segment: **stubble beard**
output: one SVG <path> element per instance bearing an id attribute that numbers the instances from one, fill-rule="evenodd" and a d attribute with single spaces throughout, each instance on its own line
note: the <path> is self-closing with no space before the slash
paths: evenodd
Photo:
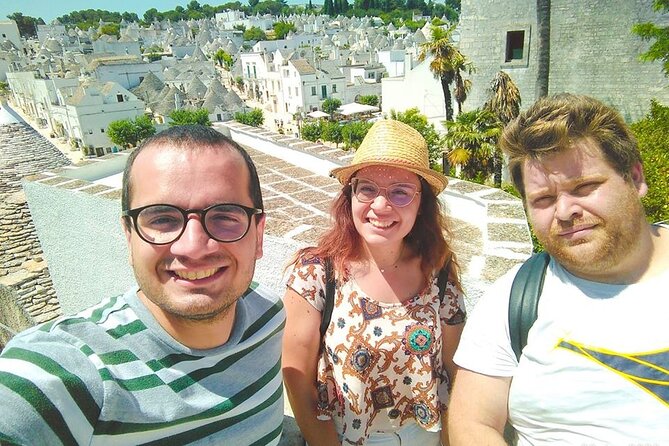
<path id="1" fill-rule="evenodd" d="M 638 195 L 631 196 L 631 192 L 617 207 L 617 218 L 606 220 L 584 221 L 574 220 L 573 225 L 585 224 L 597 224 L 591 238 L 570 242 L 563 239 L 558 234 L 560 228 L 554 223 L 548 237 L 537 237 L 547 251 L 561 264 L 572 273 L 597 276 L 604 272 L 615 268 L 638 242 L 642 229 L 644 212 Z"/>
<path id="2" fill-rule="evenodd" d="M 204 288 L 180 292 L 166 289 L 165 284 L 157 284 L 155 278 L 145 277 L 142 271 L 135 271 L 135 276 L 141 291 L 145 297 L 165 314 L 171 318 L 179 320 L 185 323 L 214 323 L 226 317 L 230 311 L 234 310 L 236 302 L 245 294 L 253 277 L 254 267 L 252 266 L 250 271 L 237 271 L 237 276 L 243 275 L 245 280 L 235 280 L 224 289 L 214 296 Z"/>

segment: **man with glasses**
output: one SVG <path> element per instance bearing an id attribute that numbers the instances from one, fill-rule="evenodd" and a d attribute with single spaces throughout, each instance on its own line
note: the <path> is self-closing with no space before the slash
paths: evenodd
<path id="1" fill-rule="evenodd" d="M 129 248 L 130 260 L 139 286 L 77 315 L 65 317 L 19 334 L 10 342 L 0 358 L 0 441 L 21 444 L 142 444 L 146 443 L 258 445 L 278 444 L 282 432 L 283 410 L 280 352 L 285 315 L 279 298 L 267 289 L 252 282 L 256 260 L 261 257 L 265 218 L 259 181 L 254 164 L 242 148 L 215 130 L 200 126 L 173 127 L 152 137 L 130 155 L 123 177 L 122 222 Z"/>

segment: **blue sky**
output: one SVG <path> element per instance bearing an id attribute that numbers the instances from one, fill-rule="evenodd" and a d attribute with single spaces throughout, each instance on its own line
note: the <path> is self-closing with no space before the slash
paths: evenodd
<path id="1" fill-rule="evenodd" d="M 94 9 L 122 12 L 126 11 L 137 13 L 140 18 L 146 10 L 154 7 L 159 11 L 171 10 L 178 5 L 185 7 L 191 0 L 116 0 L 112 1 L 104 0 L 0 0 L 0 19 L 5 20 L 6 16 L 15 12 L 21 12 L 24 16 L 40 17 L 47 23 L 56 18 L 77 10 Z M 206 1 L 198 0 L 200 4 L 218 5 L 225 3 L 229 0 Z"/>
<path id="2" fill-rule="evenodd" d="M 171 10 L 180 5 L 185 7 L 191 0 L 116 0 L 112 1 L 106 0 L 0 0 L 0 20 L 5 20 L 6 16 L 15 12 L 20 12 L 25 16 L 29 16 L 37 18 L 41 17 L 47 24 L 56 18 L 77 10 L 98 9 L 121 12 L 135 12 L 141 19 L 145 11 L 154 7 L 159 11 Z M 197 0 L 201 5 L 208 4 L 214 6 L 224 4 L 231 0 Z M 289 0 L 288 4 L 306 3 L 306 0 L 300 1 Z M 247 0 L 240 0 L 242 4 L 247 4 Z"/>

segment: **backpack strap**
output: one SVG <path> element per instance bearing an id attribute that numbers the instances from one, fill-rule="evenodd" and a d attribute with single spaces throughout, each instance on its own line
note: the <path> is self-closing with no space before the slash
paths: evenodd
<path id="1" fill-rule="evenodd" d="M 545 251 L 533 255 L 520 268 L 515 277 L 511 288 L 508 315 L 509 329 L 511 344 L 518 361 L 527 342 L 528 332 L 536 320 L 539 300 L 542 291 L 546 268 L 551 258 Z"/>
<path id="2" fill-rule="evenodd" d="M 451 260 L 451 256 L 449 258 L 440 271 L 438 277 L 437 281 L 438 291 L 438 296 L 441 304 L 442 303 L 445 295 L 446 287 L 448 279 Z"/>
<path id="3" fill-rule="evenodd" d="M 320 327 L 320 334 L 321 344 L 330 322 L 334 305 L 335 281 L 331 258 L 324 258 L 325 280 L 325 298 Z"/>

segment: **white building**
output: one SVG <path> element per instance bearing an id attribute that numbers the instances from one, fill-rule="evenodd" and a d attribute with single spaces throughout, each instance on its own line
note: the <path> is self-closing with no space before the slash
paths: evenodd
<path id="1" fill-rule="evenodd" d="M 163 66 L 160 62 L 148 63 L 136 57 L 120 56 L 115 57 L 107 57 L 94 59 L 88 67 L 90 73 L 98 80 L 102 82 L 106 82 L 110 81 L 115 82 L 127 89 L 131 89 L 137 87 L 150 71 L 163 82 Z"/>
<path id="2" fill-rule="evenodd" d="M 445 110 L 444 99 L 440 83 L 429 69 L 430 59 L 426 59 L 407 72 L 403 77 L 382 78 L 382 110 L 388 114 L 390 110 L 403 111 L 416 106 L 422 114 L 439 129 L 443 128 L 442 123 L 445 119 Z"/>
<path id="3" fill-rule="evenodd" d="M 120 56 L 125 55 L 132 55 L 141 56 L 140 44 L 138 40 L 123 36 L 119 40 L 115 36 L 105 35 L 101 35 L 97 40 L 93 41 L 93 53 L 109 53 Z"/>
<path id="4" fill-rule="evenodd" d="M 42 126 L 46 126 L 54 130 L 55 124 L 52 119 L 51 110 L 54 105 L 58 104 L 57 88 L 76 87 L 79 83 L 78 78 L 68 78 L 66 79 L 54 77 L 48 78 L 40 78 L 36 72 L 28 71 L 30 72 L 11 72 L 7 73 L 7 80 L 12 93 L 14 104 L 19 107 Z"/>
<path id="5" fill-rule="evenodd" d="M 58 122 L 73 145 L 82 148 L 86 148 L 89 154 L 101 155 L 112 152 L 113 144 L 106 133 L 108 127 L 111 122 L 124 119 L 133 119 L 143 114 L 145 109 L 144 102 L 140 100 L 132 93 L 115 82 L 100 82 L 93 80 L 86 80 L 77 87 L 58 89 L 58 105 L 53 105 L 51 109 L 54 121 Z"/>
<path id="6" fill-rule="evenodd" d="M 18 28 L 15 21 L 11 20 L 0 21 L 0 42 L 7 40 L 13 43 L 16 48 L 22 51 L 23 49 L 23 45 Z"/>

